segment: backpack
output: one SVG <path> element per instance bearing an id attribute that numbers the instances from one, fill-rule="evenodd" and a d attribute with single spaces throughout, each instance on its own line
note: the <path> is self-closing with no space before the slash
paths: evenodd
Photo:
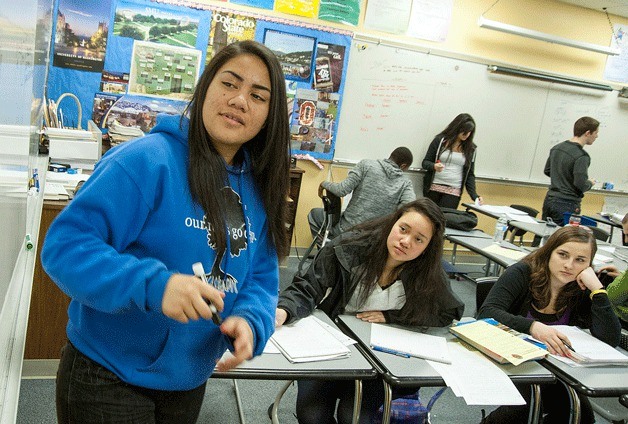
<path id="1" fill-rule="evenodd" d="M 449 208 L 440 208 L 445 216 L 446 220 L 446 227 L 466 231 L 470 231 L 474 229 L 477 225 L 478 221 L 477 215 L 471 212 L 465 211 Z"/>
<path id="2" fill-rule="evenodd" d="M 443 387 L 434 394 L 425 407 L 422 403 L 418 392 L 395 399 L 391 402 L 390 424 L 430 424 L 430 412 L 435 402 L 443 393 L 448 387 Z M 376 413 L 373 420 L 373 424 L 381 424 L 383 413 L 383 404 Z"/>

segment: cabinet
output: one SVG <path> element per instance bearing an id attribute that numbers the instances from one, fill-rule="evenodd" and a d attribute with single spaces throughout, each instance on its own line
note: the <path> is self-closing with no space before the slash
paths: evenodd
<path id="1" fill-rule="evenodd" d="M 44 271 L 39 258 L 44 239 L 50 225 L 59 212 L 67 205 L 67 201 L 44 201 L 41 220 L 37 256 L 34 273 L 24 359 L 60 359 L 60 352 L 66 341 L 67 310 L 70 300 L 56 285 Z M 290 186 L 287 230 L 291 241 L 298 203 L 301 183 L 304 171 L 298 168 L 292 168 L 290 172 Z"/>

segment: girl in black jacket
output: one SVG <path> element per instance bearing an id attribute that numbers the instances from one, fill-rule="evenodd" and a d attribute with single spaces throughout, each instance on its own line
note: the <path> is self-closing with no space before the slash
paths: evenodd
<path id="1" fill-rule="evenodd" d="M 568 357 L 570 343 L 567 337 L 552 326 L 557 324 L 572 325 L 590 329 L 592 335 L 612 346 L 619 344 L 621 330 L 619 321 L 612 308 L 606 292 L 591 266 L 597 247 L 595 239 L 591 231 L 585 227 L 566 226 L 556 231 L 543 246 L 506 270 L 489 293 L 478 314 L 478 318 L 492 318 L 520 332 L 529 334 L 546 345 L 550 353 Z M 563 423 L 568 421 L 570 407 L 568 393 L 561 383 L 542 386 L 542 411 L 546 415 L 544 423 Z M 487 417 L 485 423 L 526 422 L 528 415 L 528 406 L 502 406 Z M 582 412 L 581 423 L 591 423 L 595 421 L 587 397 L 581 397 Z M 519 389 L 526 400 L 530 398 L 529 385 Z"/>
<path id="2" fill-rule="evenodd" d="M 368 322 L 393 323 L 409 326 L 445 326 L 462 316 L 464 305 L 451 291 L 448 280 L 441 266 L 445 223 L 444 216 L 437 205 L 429 199 L 421 198 L 403 206 L 393 214 L 357 226 L 354 231 L 342 235 L 323 247 L 304 275 L 297 275 L 290 286 L 280 294 L 276 316 L 276 326 L 308 316 L 317 306 L 333 318 L 342 313 L 355 313 L 357 317 Z M 335 423 L 334 413 L 339 423 L 351 423 L 354 389 L 353 382 L 331 381 L 300 381 L 298 382 L 297 415 L 300 424 L 314 423 L 318 424 Z M 363 381 L 363 396 L 360 423 L 370 423 L 373 415 L 383 401 L 383 386 L 380 380 Z M 340 400 L 336 412 L 336 402 Z"/>

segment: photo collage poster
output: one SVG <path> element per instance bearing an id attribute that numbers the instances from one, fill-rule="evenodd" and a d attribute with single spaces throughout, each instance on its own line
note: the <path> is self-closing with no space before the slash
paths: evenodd
<path id="1" fill-rule="evenodd" d="M 101 17 L 101 31 L 108 31 L 99 65 L 86 68 L 79 64 L 59 66 L 51 63 L 48 89 L 54 99 L 64 92 L 72 92 L 78 96 L 84 109 L 91 107 L 91 114 L 84 114 L 83 127 L 90 118 L 105 130 L 114 120 L 117 125 L 138 128 L 145 132 L 152 130 L 157 113 L 182 114 L 206 64 L 217 50 L 234 41 L 252 39 L 264 44 L 276 53 L 280 60 L 286 80 L 287 103 L 291 130 L 291 144 L 293 153 L 309 153 L 317 159 L 332 160 L 351 39 L 350 34 L 339 30 L 329 31 L 302 25 L 298 26 L 251 14 L 223 9 L 217 10 L 192 9 L 188 7 L 145 0 L 105 0 L 104 10 L 93 15 Z M 72 6 L 72 12 L 81 11 L 81 5 L 90 3 L 76 0 L 56 0 L 58 8 Z M 61 22 L 59 28 L 71 28 Z"/>

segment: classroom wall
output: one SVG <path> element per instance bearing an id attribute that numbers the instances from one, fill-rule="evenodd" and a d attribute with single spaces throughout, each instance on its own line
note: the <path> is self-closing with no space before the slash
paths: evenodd
<path id="1" fill-rule="evenodd" d="M 452 52 L 496 60 L 523 67 L 595 81 L 602 81 L 607 55 L 600 54 L 479 28 L 477 24 L 478 17 L 493 4 L 495 0 L 454 0 L 452 22 L 446 43 L 435 43 L 406 37 L 364 30 L 361 25 L 354 31 Z M 512 0 L 507 2 L 500 2 L 484 16 L 489 19 L 496 20 L 560 36 L 609 46 L 610 28 L 604 13 L 550 0 Z M 292 246 L 306 247 L 312 242 L 306 215 L 311 208 L 323 205 L 317 195 L 319 183 L 328 178 L 330 163 L 323 163 L 324 169 L 320 170 L 308 161 L 298 160 L 298 166 L 306 171 L 303 178 Z M 536 185 L 514 185 L 491 181 L 478 180 L 477 188 L 488 204 L 526 204 L 540 210 L 547 187 Z M 604 193 L 588 193 L 583 200 L 582 209 L 585 214 L 599 212 L 604 204 Z M 491 234 L 494 230 L 494 220 L 480 215 L 478 227 Z M 341 181 L 349 170 L 343 167 L 332 166 L 333 181 Z M 612 22 L 627 25 L 628 19 L 611 15 Z M 496 152 L 483 152 L 480 144 L 478 154 L 493 154 Z M 460 112 L 452 104 L 452 114 Z M 465 194 L 462 202 L 472 200 Z M 598 141 L 604 143 L 603 133 Z M 391 141 L 391 151 L 396 147 Z M 566 139 L 572 134 L 565 134 Z"/>

